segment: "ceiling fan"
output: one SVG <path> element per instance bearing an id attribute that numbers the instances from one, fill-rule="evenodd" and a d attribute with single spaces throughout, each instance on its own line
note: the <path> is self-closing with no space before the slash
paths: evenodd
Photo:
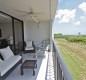
<path id="1" fill-rule="evenodd" d="M 30 8 L 30 11 L 26 11 L 18 10 L 15 11 L 20 12 L 30 16 L 35 22 L 39 22 L 38 18 L 37 20 L 37 15 L 44 14 L 40 12 L 34 12 L 32 8 Z"/>

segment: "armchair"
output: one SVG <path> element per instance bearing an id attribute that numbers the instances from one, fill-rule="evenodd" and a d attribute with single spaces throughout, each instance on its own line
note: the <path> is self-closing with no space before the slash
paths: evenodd
<path id="1" fill-rule="evenodd" d="M 36 52 L 36 48 L 33 41 L 26 41 L 28 42 L 24 42 L 25 49 L 25 53 L 35 53 Z"/>

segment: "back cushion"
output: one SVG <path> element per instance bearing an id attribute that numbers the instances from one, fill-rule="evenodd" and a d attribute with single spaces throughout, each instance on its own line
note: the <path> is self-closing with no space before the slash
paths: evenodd
<path id="1" fill-rule="evenodd" d="M 14 56 L 14 55 L 9 46 L 8 47 L 1 49 L 0 50 L 1 55 L 2 55 L 4 60 L 6 60 L 12 56 Z"/>
<path id="2" fill-rule="evenodd" d="M 28 41 L 27 43 L 26 41 L 26 47 L 32 47 L 32 41 Z"/>

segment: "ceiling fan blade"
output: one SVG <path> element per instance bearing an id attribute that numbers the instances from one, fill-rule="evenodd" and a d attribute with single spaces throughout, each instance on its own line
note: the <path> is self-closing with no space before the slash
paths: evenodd
<path id="1" fill-rule="evenodd" d="M 20 12 L 26 14 L 24 13 L 28 14 L 30 12 L 19 10 L 14 9 L 16 10 L 14 11 Z"/>
<path id="2" fill-rule="evenodd" d="M 34 12 L 34 14 L 39 15 L 43 15 L 45 13 L 39 12 Z"/>
<path id="3" fill-rule="evenodd" d="M 30 7 L 30 11 L 19 10 L 15 9 L 14 10 L 21 13 L 31 15 L 36 15 L 34 14 L 39 15 L 44 14 L 41 12 L 34 12 L 32 7 L 31 9 Z"/>
<path id="4" fill-rule="evenodd" d="M 29 13 L 36 14 L 44 14 L 41 12 L 35 12 L 33 8 L 31 6 L 30 9 Z"/>
<path id="5" fill-rule="evenodd" d="M 36 22 L 38 23 L 40 21 L 34 16 L 27 15 L 23 17 L 25 20 L 31 20 L 31 19 Z"/>
<path id="6" fill-rule="evenodd" d="M 25 14 L 23 16 L 24 18 L 27 18 L 29 17 L 32 19 L 36 22 L 38 23 L 40 21 L 37 19 L 37 14 L 43 14 L 43 13 L 39 12 L 36 13 L 33 11 L 33 8 L 30 8 L 30 11 L 28 12 L 28 11 L 17 10 L 15 9 L 15 11 Z M 26 17 L 26 16 L 28 16 Z M 25 15 L 26 14 L 26 15 Z"/>

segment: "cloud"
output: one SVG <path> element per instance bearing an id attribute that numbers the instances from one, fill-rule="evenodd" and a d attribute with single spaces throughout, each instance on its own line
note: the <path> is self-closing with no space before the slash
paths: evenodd
<path id="1" fill-rule="evenodd" d="M 80 16 L 81 21 L 82 20 L 85 19 L 85 16 Z"/>
<path id="2" fill-rule="evenodd" d="M 65 9 L 60 9 L 58 10 L 57 11 L 55 18 L 60 20 L 57 22 L 60 23 L 68 23 L 70 21 L 72 21 L 70 20 L 75 18 L 76 10 L 76 9 L 71 10 Z"/>
<path id="3" fill-rule="evenodd" d="M 76 25 L 80 25 L 81 22 L 80 21 L 76 21 L 74 24 Z"/>
<path id="4" fill-rule="evenodd" d="M 80 9 L 84 12 L 86 13 L 86 2 L 83 2 L 78 6 L 79 8 Z"/>
<path id="5" fill-rule="evenodd" d="M 80 16 L 80 20 L 83 24 L 85 22 L 86 24 L 86 16 Z"/>

